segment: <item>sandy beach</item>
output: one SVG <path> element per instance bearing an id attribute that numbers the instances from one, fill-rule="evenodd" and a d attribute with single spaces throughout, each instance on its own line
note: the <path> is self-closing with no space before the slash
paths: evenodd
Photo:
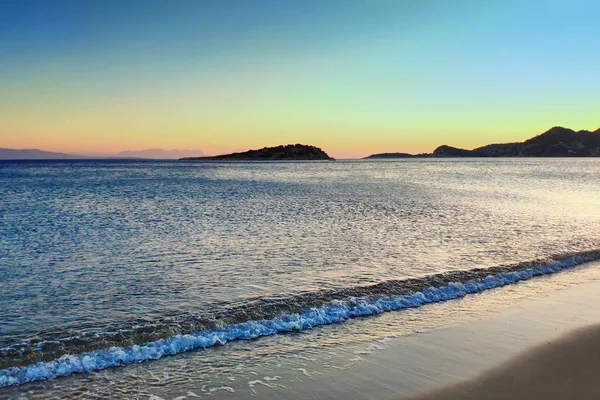
<path id="1" fill-rule="evenodd" d="M 555 400 L 564 399 L 600 399 L 600 383 L 596 375 L 600 368 L 600 324 L 570 332 L 556 340 L 538 346 L 494 368 L 471 380 L 404 399 L 409 400 L 421 400 L 488 399 L 493 400 L 510 399 L 514 400 L 537 399 Z"/>
<path id="2" fill-rule="evenodd" d="M 303 376 L 302 382 L 286 383 L 287 389 L 270 390 L 264 387 L 258 388 L 259 398 L 275 398 L 283 395 L 290 399 L 404 399 L 409 400 L 450 399 L 600 399 L 600 384 L 595 376 L 600 367 L 600 311 L 596 306 L 600 300 L 600 282 L 595 271 L 600 265 L 596 261 L 571 272 L 522 284 L 510 289 L 504 288 L 467 301 L 488 302 L 488 298 L 499 296 L 505 298 L 533 291 L 539 293 L 505 307 L 489 306 L 489 314 L 475 317 L 470 321 L 398 337 L 382 343 L 364 346 L 368 354 L 362 354 L 359 348 L 351 349 L 347 358 L 350 362 L 335 369 L 324 368 L 316 363 L 304 365 L 310 375 L 308 379 Z M 548 279 L 556 280 L 559 290 L 543 291 Z M 360 361 L 352 362 L 352 351 L 360 356 Z M 585 275 L 587 282 L 572 283 Z M 392 313 L 377 318 L 393 318 Z M 454 307 L 466 307 L 457 302 Z"/>

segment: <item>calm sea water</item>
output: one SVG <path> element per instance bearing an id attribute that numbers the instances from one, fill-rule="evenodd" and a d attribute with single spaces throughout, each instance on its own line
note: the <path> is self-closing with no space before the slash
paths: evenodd
<path id="1" fill-rule="evenodd" d="M 208 163 L 112 161 L 24 162 L 0 162 L 0 349 L 0 365 L 5 377 L 19 374 L 10 368 L 116 345 L 128 346 L 205 329 L 222 329 L 224 323 L 241 323 L 261 317 L 272 318 L 283 311 L 298 312 L 327 301 L 384 291 L 367 289 L 379 283 L 426 276 L 542 260 L 554 255 L 562 260 L 584 251 L 592 259 L 600 246 L 600 159 L 471 159 L 378 161 L 353 161 L 273 163 Z"/>

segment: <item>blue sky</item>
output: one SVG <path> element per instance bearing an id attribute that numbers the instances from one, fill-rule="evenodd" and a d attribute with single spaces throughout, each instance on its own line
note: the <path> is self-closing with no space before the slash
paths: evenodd
<path id="1" fill-rule="evenodd" d="M 600 2 L 588 0 L 503 1 L 99 1 L 4 1 L 0 3 L 0 88 L 0 147 L 37 147 L 65 151 L 112 151 L 153 147 L 206 149 L 207 153 L 292 142 L 317 144 L 338 155 L 357 155 L 378 151 L 428 151 L 442 143 L 471 147 L 491 142 L 522 140 L 558 124 L 578 129 L 598 129 L 600 80 L 598 76 L 600 32 Z"/>

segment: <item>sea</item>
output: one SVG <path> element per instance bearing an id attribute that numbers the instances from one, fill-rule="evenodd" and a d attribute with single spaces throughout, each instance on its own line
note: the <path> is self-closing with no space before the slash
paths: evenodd
<path id="1" fill-rule="evenodd" d="M 513 304 L 559 285 L 575 285 L 599 274 L 595 269 L 569 277 L 569 272 L 600 258 L 600 159 L 572 158 L 343 160 L 315 162 L 209 162 L 120 160 L 0 161 L 0 399 L 89 398 L 192 399 L 198 397 L 236 398 L 256 396 L 258 388 L 286 397 L 285 371 L 296 371 L 303 380 L 311 377 L 305 363 L 343 366 L 342 350 L 463 321 L 486 312 L 486 302 L 467 301 L 492 292 L 497 304 Z M 518 297 L 509 288 L 521 287 Z"/>

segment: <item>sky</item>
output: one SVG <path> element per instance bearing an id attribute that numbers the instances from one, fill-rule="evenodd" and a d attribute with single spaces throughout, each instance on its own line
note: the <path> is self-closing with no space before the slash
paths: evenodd
<path id="1" fill-rule="evenodd" d="M 207 155 L 289 143 L 315 144 L 335 157 L 358 157 L 380 152 L 430 152 L 441 143 L 470 149 L 484 144 L 524 140 L 557 125 L 588 130 L 600 129 L 600 0 L 495 1 L 447 0 L 187 0 L 117 0 L 55 1 L 1 0 L 0 5 L 0 147 L 29 148 L 79 153 L 96 153 L 153 148 L 176 149 L 200 149 Z"/>

